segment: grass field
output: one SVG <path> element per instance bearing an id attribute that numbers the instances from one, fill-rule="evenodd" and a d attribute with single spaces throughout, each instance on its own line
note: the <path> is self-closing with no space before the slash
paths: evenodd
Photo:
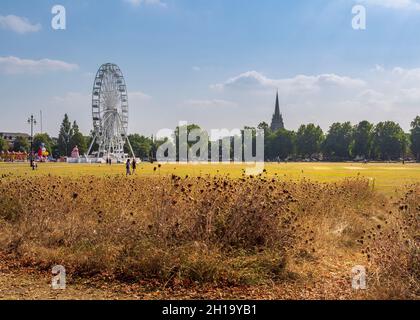
<path id="1" fill-rule="evenodd" d="M 388 194 L 405 185 L 420 182 L 420 164 L 404 164 L 374 163 L 370 164 L 350 163 L 283 163 L 279 164 L 267 163 L 265 168 L 269 177 L 276 176 L 284 180 L 300 180 L 304 178 L 319 182 L 334 182 L 353 177 L 364 177 L 372 181 L 376 189 Z M 100 176 L 125 174 L 124 165 L 114 165 L 110 166 L 93 164 L 73 164 L 59 163 L 39 164 L 38 170 L 34 173 L 27 164 L 16 164 L 0 163 L 0 174 L 12 174 L 17 176 L 32 175 L 56 175 L 70 177 L 89 175 Z M 179 176 L 202 176 L 207 174 L 214 175 L 224 175 L 233 178 L 241 178 L 244 168 L 250 168 L 251 166 L 229 164 L 203 165 L 164 164 L 159 168 L 156 164 L 139 164 L 137 175 L 147 176 L 168 175 L 175 174 Z"/>

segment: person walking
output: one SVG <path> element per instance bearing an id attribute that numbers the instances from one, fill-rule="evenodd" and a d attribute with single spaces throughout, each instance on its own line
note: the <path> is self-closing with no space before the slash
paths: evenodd
<path id="1" fill-rule="evenodd" d="M 132 175 L 131 174 L 130 166 L 131 167 L 130 159 L 127 159 L 126 166 L 126 176 Z"/>
<path id="2" fill-rule="evenodd" d="M 132 165 L 132 174 L 135 175 L 136 169 L 137 163 L 136 165 L 136 160 L 137 159 L 133 158 Z"/>

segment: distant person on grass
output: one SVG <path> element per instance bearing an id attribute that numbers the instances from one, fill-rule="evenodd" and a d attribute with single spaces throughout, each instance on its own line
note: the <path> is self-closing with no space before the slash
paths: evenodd
<path id="1" fill-rule="evenodd" d="M 126 166 L 126 176 L 132 175 L 131 174 L 130 166 L 131 167 L 130 159 L 127 159 Z"/>
<path id="2" fill-rule="evenodd" d="M 132 166 L 132 174 L 135 175 L 137 165 L 136 163 L 136 159 L 134 158 L 133 157 Z"/>

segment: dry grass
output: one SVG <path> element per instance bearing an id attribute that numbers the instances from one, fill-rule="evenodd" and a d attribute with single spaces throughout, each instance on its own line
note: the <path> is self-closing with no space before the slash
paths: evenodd
<path id="1" fill-rule="evenodd" d="M 16 179 L 3 176 L 0 180 L 0 243 L 1 253 L 27 266 L 35 267 L 40 270 L 50 270 L 53 265 L 60 264 L 65 266 L 68 273 L 78 277 L 105 276 L 124 282 L 148 281 L 164 287 L 188 286 L 209 284 L 221 287 L 243 285 L 260 285 L 289 282 L 302 284 L 320 281 L 332 281 L 332 273 L 338 273 L 350 287 L 350 270 L 356 263 L 368 266 L 370 283 L 367 297 L 380 298 L 419 298 L 419 207 L 420 187 L 416 185 L 410 188 L 406 196 L 395 204 L 384 196 L 376 193 L 365 179 L 352 179 L 326 184 L 307 181 L 287 182 L 265 175 L 235 179 L 220 176 L 180 177 L 176 176 L 127 178 L 121 176 L 64 178 L 57 176 L 45 176 L 41 180 L 31 177 Z"/>
<path id="2" fill-rule="evenodd" d="M 362 252 L 366 257 L 372 269 L 371 276 L 376 279 L 376 285 L 378 294 L 380 298 L 420 297 L 420 185 L 412 185 L 408 190 L 404 196 L 394 202 L 394 206 L 398 208 L 397 210 L 392 210 L 378 216 L 376 220 L 376 225 L 365 229 L 359 241 L 363 246 Z"/>
<path id="3" fill-rule="evenodd" d="M 276 177 L 285 180 L 299 181 L 303 179 L 319 182 L 339 182 L 347 178 L 362 178 L 370 180 L 375 185 L 374 189 L 392 196 L 396 188 L 402 187 L 407 184 L 420 183 L 420 164 L 414 163 L 403 165 L 399 163 L 371 163 L 367 164 L 355 163 L 321 163 L 265 163 L 264 165 L 270 177 Z M 40 163 L 37 171 L 32 171 L 27 163 L 0 163 L 0 176 L 11 174 L 16 177 L 37 176 L 41 179 L 48 174 L 52 175 L 77 178 L 83 176 L 95 176 L 102 177 L 106 175 L 125 175 L 125 165 L 119 165 L 75 164 L 59 163 Z M 244 169 L 251 169 L 255 165 L 247 164 L 232 164 L 228 163 L 214 164 L 164 164 L 159 169 L 158 164 L 140 163 L 137 169 L 137 174 L 144 176 L 169 176 L 173 174 L 184 177 L 188 175 L 192 177 L 204 176 L 205 174 L 228 176 L 232 178 L 241 178 Z"/>

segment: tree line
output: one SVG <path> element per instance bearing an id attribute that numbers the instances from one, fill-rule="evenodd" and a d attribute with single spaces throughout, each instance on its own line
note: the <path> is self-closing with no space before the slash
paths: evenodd
<path id="1" fill-rule="evenodd" d="M 265 161 L 306 160 L 304 159 L 333 161 L 370 160 L 382 161 L 405 160 L 413 159 L 420 162 L 420 115 L 412 121 L 410 132 L 406 134 L 398 123 L 391 121 L 380 122 L 376 125 L 367 121 L 362 121 L 354 126 L 349 122 L 332 124 L 325 134 L 320 126 L 313 124 L 301 125 L 297 131 L 282 129 L 273 132 L 266 122 L 261 122 L 257 128 L 264 131 Z M 137 157 L 153 157 L 157 149 L 164 141 L 159 141 L 136 134 L 128 136 Z M 187 132 L 197 129 L 201 130 L 199 126 L 195 124 L 187 125 Z M 178 144 L 179 127 L 174 130 L 173 139 Z M 233 137 L 231 137 L 231 149 L 233 149 Z M 252 127 L 245 127 L 245 129 L 257 129 Z"/>
<path id="2" fill-rule="evenodd" d="M 267 123 L 261 122 L 257 128 L 265 132 L 265 159 L 269 161 L 300 160 L 311 159 L 331 161 L 366 160 L 388 161 L 404 159 L 412 159 L 420 162 L 420 115 L 411 122 L 411 129 L 409 133 L 405 133 L 398 123 L 391 121 L 381 122 L 376 125 L 367 121 L 363 121 L 353 126 L 350 122 L 332 124 L 326 133 L 317 125 L 313 124 L 301 125 L 297 131 L 283 129 L 273 132 Z M 93 132 L 88 136 L 83 136 L 75 120 L 73 124 L 66 113 L 61 125 L 58 138 L 54 139 L 45 133 L 34 135 L 33 147 L 36 152 L 43 143 L 51 155 L 56 158 L 63 156 L 69 156 L 74 146 L 78 146 L 80 154 L 85 154 L 93 138 Z M 157 140 L 152 137 L 147 137 L 137 134 L 132 134 L 128 136 L 136 157 L 143 159 L 154 159 L 158 147 L 166 140 Z M 20 137 L 15 140 L 12 150 L 29 152 L 30 143 L 26 138 Z M 8 150 L 10 146 L 0 137 L 0 150 Z M 188 132 L 194 129 L 200 129 L 199 125 L 188 125 Z M 176 142 L 178 129 L 174 129 L 174 137 Z M 129 153 L 128 145 L 125 152 Z M 97 144 L 93 149 L 97 148 Z"/>
<path id="3" fill-rule="evenodd" d="M 266 123 L 260 123 L 259 128 L 265 130 L 265 151 L 267 160 L 290 159 L 315 159 L 332 161 L 363 160 L 370 160 L 387 161 L 412 158 L 420 162 L 420 117 L 418 116 L 411 122 L 411 129 L 409 133 L 405 133 L 398 123 L 391 121 L 381 122 L 375 125 L 367 121 L 363 121 L 354 126 L 349 122 L 332 124 L 326 134 L 322 129 L 314 124 L 302 125 L 297 131 L 279 130 L 273 133 Z"/>

